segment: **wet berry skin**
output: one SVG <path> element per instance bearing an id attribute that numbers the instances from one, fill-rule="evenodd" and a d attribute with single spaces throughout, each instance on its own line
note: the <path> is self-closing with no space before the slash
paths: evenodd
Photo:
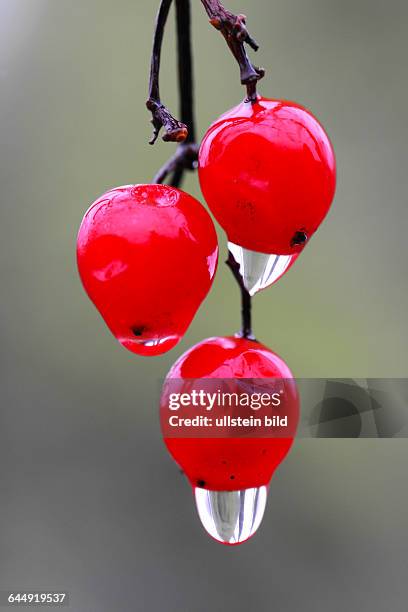
<path id="1" fill-rule="evenodd" d="M 287 454 L 293 442 L 293 437 L 267 438 L 176 438 L 165 437 L 164 441 L 170 453 L 185 473 L 192 486 L 221 491 L 245 489 L 269 484 L 275 470 Z M 213 337 L 205 340 L 194 346 L 178 359 L 167 375 L 167 379 L 184 379 L 209 378 L 239 379 L 246 378 L 254 379 L 271 378 L 292 379 L 293 375 L 283 360 L 271 350 L 258 342 L 236 337 Z M 292 394 L 292 405 L 297 423 L 299 411 L 299 400 L 295 381 L 284 388 Z"/>
<path id="2" fill-rule="evenodd" d="M 218 249 L 216 233 L 211 219 L 203 206 L 191 196 L 175 188 L 164 185 L 130 185 L 110 190 L 95 201 L 84 216 L 77 239 L 77 258 L 80 275 L 85 289 L 113 334 L 124 347 L 141 355 L 155 355 L 163 353 L 174 347 L 186 331 L 198 308 L 210 289 L 217 265 Z"/>
<path id="3" fill-rule="evenodd" d="M 292 102 L 259 98 L 255 103 L 243 102 L 223 115 L 209 128 L 201 144 L 199 155 L 199 176 L 202 193 L 215 217 L 226 232 L 230 241 L 250 250 L 280 255 L 300 252 L 317 229 L 329 210 L 335 192 L 336 168 L 334 153 L 330 141 L 323 128 L 308 110 Z"/>

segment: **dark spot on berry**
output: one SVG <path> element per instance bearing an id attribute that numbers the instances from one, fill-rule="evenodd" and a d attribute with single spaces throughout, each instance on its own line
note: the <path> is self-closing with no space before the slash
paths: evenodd
<path id="1" fill-rule="evenodd" d="M 265 450 L 267 449 L 263 449 L 262 451 L 262 455 L 265 455 L 267 451 Z"/>
<path id="2" fill-rule="evenodd" d="M 245 214 L 248 215 L 249 218 L 253 218 L 255 214 L 255 208 L 254 204 L 250 201 L 246 200 L 238 200 L 237 205 L 236 203 L 237 208 Z"/>
<path id="3" fill-rule="evenodd" d="M 304 244 L 307 240 L 308 238 L 307 234 L 303 231 L 296 231 L 293 237 L 292 236 L 291 245 L 292 247 L 295 246 Z"/>
<path id="4" fill-rule="evenodd" d="M 225 460 L 223 460 L 222 463 L 223 465 L 227 465 L 227 461 Z"/>
<path id="5" fill-rule="evenodd" d="M 230 477 L 231 480 L 234 480 L 235 478 L 234 474 L 233 476 L 232 474 Z"/>
<path id="6" fill-rule="evenodd" d="M 198 480 L 197 482 L 197 486 L 203 488 L 205 485 L 206 484 L 204 480 Z"/>
<path id="7" fill-rule="evenodd" d="M 137 337 L 141 337 L 146 329 L 145 326 L 141 325 L 136 325 L 131 328 L 132 333 Z"/>

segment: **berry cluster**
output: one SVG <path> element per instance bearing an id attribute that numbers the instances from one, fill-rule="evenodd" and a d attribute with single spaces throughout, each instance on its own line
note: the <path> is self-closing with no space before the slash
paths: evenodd
<path id="1" fill-rule="evenodd" d="M 202 141 L 198 156 L 199 178 L 202 192 L 209 208 L 228 236 L 231 265 L 247 298 L 279 279 L 296 260 L 328 212 L 335 191 L 335 159 L 331 144 L 323 128 L 310 112 L 295 103 L 258 97 L 253 101 L 245 101 L 223 115 L 209 128 Z M 159 184 L 121 186 L 110 190 L 94 202 L 85 215 L 78 234 L 77 257 L 80 275 L 86 291 L 117 340 L 130 351 L 145 356 L 159 355 L 173 348 L 182 337 L 212 285 L 217 267 L 218 245 L 213 221 L 204 207 L 190 195 L 174 187 Z M 200 517 L 208 532 L 223 543 L 240 543 L 253 534 L 262 516 L 268 482 L 292 444 L 292 438 L 173 439 L 164 437 L 170 453 L 186 474 L 195 492 Z M 202 341 L 179 358 L 170 370 L 167 379 L 228 378 L 293 378 L 289 368 L 280 357 L 254 339 L 249 329 L 233 337 L 213 338 Z M 237 515 L 231 519 L 230 505 L 251 507 L 252 527 L 236 533 Z M 228 498 L 232 492 L 241 495 L 239 503 Z M 255 491 L 249 501 L 242 494 Z"/>
<path id="2" fill-rule="evenodd" d="M 79 231 L 77 253 L 79 270 L 85 289 L 118 341 L 129 350 L 142 355 L 157 355 L 173 348 L 185 332 L 212 284 L 217 266 L 218 248 L 213 222 L 203 206 L 195 198 L 180 190 L 166 185 L 149 184 L 120 187 L 110 190 L 94 202 L 85 215 Z M 255 103 L 243 102 L 216 121 L 205 134 L 199 152 L 199 179 L 204 198 L 233 245 L 258 254 L 295 257 L 301 252 L 328 212 L 335 190 L 335 158 L 330 142 L 321 125 L 308 111 L 296 104 L 258 97 Z"/>

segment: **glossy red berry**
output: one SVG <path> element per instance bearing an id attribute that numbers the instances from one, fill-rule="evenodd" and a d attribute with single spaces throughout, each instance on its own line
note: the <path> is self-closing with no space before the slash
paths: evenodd
<path id="1" fill-rule="evenodd" d="M 192 438 L 168 437 L 164 431 L 164 439 L 170 453 L 186 474 L 192 486 L 217 491 L 227 491 L 242 490 L 267 485 L 277 467 L 287 454 L 293 442 L 293 437 L 264 437 Z M 202 378 L 245 379 L 258 379 L 265 378 L 292 379 L 293 375 L 288 367 L 280 357 L 263 345 L 255 341 L 234 337 L 216 337 L 204 340 L 192 348 L 179 358 L 168 373 L 167 380 L 178 379 L 183 387 L 182 380 Z M 286 400 L 292 407 L 292 415 L 297 423 L 299 407 L 295 381 L 286 390 L 292 396 Z M 166 398 L 162 396 L 162 402 L 167 402 Z"/>
<path id="2" fill-rule="evenodd" d="M 327 214 L 335 192 L 335 157 L 330 141 L 323 128 L 308 110 L 292 102 L 259 98 L 255 103 L 243 102 L 219 118 L 209 129 L 203 139 L 199 154 L 199 175 L 202 192 L 212 212 L 227 234 L 230 241 L 247 249 L 279 255 L 288 255 L 301 251 Z"/>
<path id="3" fill-rule="evenodd" d="M 129 350 L 142 355 L 155 355 L 166 352 L 176 344 L 185 332 L 198 308 L 210 289 L 217 265 L 218 250 L 216 233 L 210 217 L 202 205 L 191 196 L 173 187 L 152 184 L 119 187 L 109 191 L 96 200 L 84 216 L 77 239 L 77 258 L 80 275 L 85 289 L 117 340 Z"/>

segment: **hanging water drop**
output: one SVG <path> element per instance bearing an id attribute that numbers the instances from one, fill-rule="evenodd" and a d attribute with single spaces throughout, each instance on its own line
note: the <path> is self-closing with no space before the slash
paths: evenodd
<path id="1" fill-rule="evenodd" d="M 210 536 L 222 543 L 231 545 L 243 543 L 257 531 L 263 517 L 267 499 L 267 486 L 234 491 L 213 491 L 197 487 L 194 492 L 197 509 L 201 522 Z"/>
<path id="2" fill-rule="evenodd" d="M 259 291 L 271 285 L 281 278 L 292 265 L 298 256 L 298 253 L 286 255 L 265 254 L 250 250 L 244 248 L 231 242 L 228 242 L 228 248 L 230 252 L 239 266 L 240 273 L 245 287 L 252 297 Z"/>

